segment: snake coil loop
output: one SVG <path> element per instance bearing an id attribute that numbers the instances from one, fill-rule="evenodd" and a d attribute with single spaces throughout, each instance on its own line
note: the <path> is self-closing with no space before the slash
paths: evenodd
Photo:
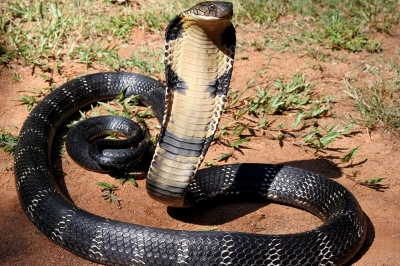
<path id="1" fill-rule="evenodd" d="M 91 74 L 69 81 L 45 97 L 32 111 L 22 127 L 15 153 L 15 177 L 19 198 L 24 211 L 37 228 L 58 245 L 86 259 L 109 265 L 341 265 L 350 259 L 361 247 L 366 235 L 366 218 L 355 198 L 346 188 L 328 178 L 300 169 L 285 166 L 262 164 L 245 164 L 227 165 L 197 170 L 212 139 L 225 101 L 232 71 L 235 40 L 235 30 L 230 21 L 233 13 L 232 4 L 228 2 L 203 2 L 180 14 L 172 20 L 167 29 L 165 41 L 166 87 L 157 81 L 143 75 L 119 72 Z M 148 175 L 147 188 L 150 196 L 165 203 L 175 206 L 189 206 L 220 199 L 253 199 L 277 202 L 292 205 L 313 213 L 324 221 L 323 225 L 308 232 L 284 235 L 264 235 L 222 231 L 198 232 L 154 228 L 107 219 L 89 213 L 70 202 L 60 193 L 54 180 L 49 153 L 57 127 L 75 111 L 93 102 L 117 97 L 122 91 L 126 97 L 139 94 L 142 103 L 151 107 L 161 124 L 160 140 L 157 145 Z"/>

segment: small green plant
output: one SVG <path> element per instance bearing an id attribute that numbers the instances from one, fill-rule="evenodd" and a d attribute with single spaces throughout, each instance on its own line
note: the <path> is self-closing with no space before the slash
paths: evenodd
<path id="1" fill-rule="evenodd" d="M 111 185 L 105 182 L 96 182 L 95 185 L 102 187 L 102 192 L 103 190 L 102 196 L 107 200 L 117 205 L 118 206 L 120 206 L 120 200 L 116 197 L 115 192 L 116 188 L 118 188 L 114 185 Z"/>
<path id="2" fill-rule="evenodd" d="M 134 176 L 136 176 L 136 173 L 125 173 L 120 177 L 119 178 L 119 183 L 122 184 L 123 184 L 128 181 L 134 186 L 136 187 L 138 186 L 136 180 L 135 181 Z"/>
<path id="3" fill-rule="evenodd" d="M 376 67 L 369 67 L 365 70 L 372 74 L 373 79 L 370 81 L 344 79 L 344 83 L 347 89 L 344 91 L 350 98 L 354 100 L 354 105 L 357 115 L 351 115 L 350 117 L 354 123 L 364 126 L 369 130 L 381 127 L 394 133 L 400 134 L 400 94 L 398 88 L 398 84 L 400 77 L 399 65 L 398 64 L 400 57 L 399 50 L 394 58 L 395 62 L 392 66 L 387 66 L 384 68 L 380 65 L 384 62 L 378 61 Z M 389 77 L 386 76 L 390 73 Z"/>
<path id="4" fill-rule="evenodd" d="M 6 163 L 2 168 L 3 171 L 10 171 L 12 167 L 10 167 L 10 163 Z"/>
<path id="5" fill-rule="evenodd" d="M 219 139 L 225 136 L 229 135 L 232 129 L 236 123 L 236 121 L 233 121 L 226 123 L 220 126 L 219 126 L 218 130 L 220 130 L 215 134 L 214 139 Z"/>
<path id="6" fill-rule="evenodd" d="M 347 154 L 342 158 L 342 162 L 346 163 L 350 161 L 352 158 L 353 160 L 353 158 L 360 148 L 360 146 L 357 146 L 357 147 L 353 149 Z"/>
<path id="7" fill-rule="evenodd" d="M 317 38 L 320 42 L 325 44 L 329 48 L 336 50 L 344 49 L 353 52 L 357 52 L 365 49 L 371 52 L 379 52 L 381 48 L 380 42 L 374 41 L 369 41 L 366 36 L 361 30 L 359 25 L 353 23 L 345 20 L 339 15 L 332 15 L 329 21 L 324 23 L 324 27 L 321 31 L 317 32 Z"/>
<path id="8" fill-rule="evenodd" d="M 299 126 L 300 124 L 300 123 L 304 117 L 305 115 L 305 111 L 299 111 L 301 110 L 297 111 L 295 120 L 292 125 L 293 128 L 295 128 Z"/>
<path id="9" fill-rule="evenodd" d="M 240 6 L 238 14 L 238 19 L 246 22 L 251 21 L 260 24 L 268 24 L 277 21 L 280 16 L 281 16 L 283 12 L 282 7 L 283 9 L 283 2 L 276 1 L 254 0 L 248 1 L 240 1 Z"/>
<path id="10" fill-rule="evenodd" d="M 79 109 L 80 118 L 76 120 L 72 120 L 68 121 L 67 125 L 66 123 L 66 128 L 70 128 L 76 124 L 80 121 L 84 120 L 85 118 L 86 120 L 86 114 L 80 110 Z"/>
<path id="11" fill-rule="evenodd" d="M 244 137 L 246 138 L 241 138 L 237 140 L 232 141 L 230 144 L 230 146 L 236 149 L 239 149 L 242 144 L 251 140 L 251 138 L 249 137 Z"/>
<path id="12" fill-rule="evenodd" d="M 17 145 L 18 136 L 15 136 L 3 129 L 0 129 L 0 146 L 3 147 L 3 150 L 8 153 L 13 154 L 15 149 L 16 143 Z"/>
<path id="13" fill-rule="evenodd" d="M 347 177 L 352 180 L 357 184 L 371 188 L 377 190 L 387 189 L 388 187 L 388 185 L 381 184 L 386 180 L 383 178 L 379 178 L 379 177 L 368 179 L 363 181 L 359 181 L 357 177 L 361 174 L 360 173 L 359 171 L 354 171 Z"/>
<path id="14" fill-rule="evenodd" d="M 389 186 L 382 183 L 385 181 L 385 178 L 381 178 L 378 177 L 374 178 L 368 179 L 363 182 L 360 183 L 360 184 L 368 187 L 379 191 L 385 189 L 387 189 Z"/>
<path id="15" fill-rule="evenodd" d="M 33 107 L 33 106 L 39 102 L 39 101 L 35 96 L 23 95 L 23 96 L 20 100 L 16 100 L 19 102 L 23 104 L 26 104 L 27 106 L 27 110 L 30 111 Z"/>
<path id="16" fill-rule="evenodd" d="M 334 96 L 326 95 L 320 100 L 318 99 L 312 102 L 311 106 L 309 107 L 309 111 L 304 113 L 305 118 L 309 119 L 310 118 L 315 118 L 327 113 L 330 108 L 330 102 L 332 102 L 335 97 Z"/>
<path id="17" fill-rule="evenodd" d="M 212 160 L 206 161 L 204 162 L 205 166 L 212 166 L 216 164 L 217 162 L 227 160 L 233 155 L 233 152 L 228 152 L 230 153 L 223 153 L 216 158 Z"/>
<path id="18" fill-rule="evenodd" d="M 369 186 L 375 186 L 380 183 L 384 182 L 385 179 L 383 178 L 371 178 L 373 179 L 369 179 L 365 180 L 365 183 Z"/>
<path id="19" fill-rule="evenodd" d="M 131 53 L 130 57 L 124 60 L 123 64 L 125 67 L 136 68 L 142 73 L 148 75 L 152 75 L 155 73 L 160 73 L 164 71 L 165 67 L 161 60 L 159 60 L 163 53 L 161 49 L 150 50 L 144 45 L 141 50 Z"/>
<path id="20" fill-rule="evenodd" d="M 246 124 L 236 121 L 232 121 L 227 123 L 220 126 L 219 131 L 215 134 L 214 138 L 217 142 L 221 143 L 227 147 L 229 147 L 230 151 L 222 154 L 216 158 L 212 160 L 206 161 L 203 163 L 207 166 L 215 165 L 218 161 L 226 160 L 233 155 L 234 152 L 241 149 L 244 143 L 251 141 L 251 137 L 245 137 L 241 134 L 248 128 L 248 124 Z"/>
<path id="21" fill-rule="evenodd" d="M 133 95 L 127 98 L 125 98 L 124 94 L 124 90 L 122 90 L 118 97 L 114 100 L 106 103 L 102 102 L 97 103 L 106 108 L 108 113 L 117 116 L 122 116 L 131 119 L 133 116 L 139 122 L 144 122 L 144 119 L 149 118 L 153 116 L 151 109 L 151 105 L 143 109 L 138 108 L 139 102 L 139 95 Z"/>
<path id="22" fill-rule="evenodd" d="M 151 110 L 151 106 L 150 106 L 148 107 L 143 111 L 139 112 L 138 111 L 137 117 L 138 121 L 143 121 L 143 119 L 148 118 L 153 116 L 153 114 Z"/>
<path id="23" fill-rule="evenodd" d="M 274 84 L 275 88 L 275 93 L 272 93 L 273 89 L 271 88 L 266 90 L 257 85 L 255 88 L 257 92 L 256 97 L 246 97 L 243 101 L 247 102 L 246 106 L 239 109 L 236 120 L 239 120 L 246 114 L 253 116 L 260 119 L 258 125 L 259 128 L 264 128 L 268 123 L 267 116 L 270 114 L 278 114 L 288 110 L 301 110 L 309 101 L 310 97 L 309 93 L 315 85 L 311 83 L 307 83 L 305 75 L 294 75 L 291 80 L 285 83 L 281 80 L 276 80 Z M 243 93 L 238 93 L 233 97 L 235 97 L 232 105 L 238 102 Z M 254 79 L 251 79 L 247 85 L 246 90 L 254 83 Z M 316 109 L 321 113 L 324 112 L 320 110 L 324 107 L 319 106 L 313 109 Z M 297 123 L 301 122 L 299 119 Z"/>
<path id="24" fill-rule="evenodd" d="M 205 166 L 209 167 L 214 165 L 217 163 L 213 160 L 208 160 L 203 162 Z"/>
<path id="25" fill-rule="evenodd" d="M 328 126 L 322 127 L 322 132 L 319 127 L 315 126 L 313 126 L 310 132 L 303 138 L 303 142 L 310 145 L 315 148 L 317 152 L 322 150 L 328 146 L 331 143 L 340 135 L 341 135 L 345 134 L 349 132 L 353 125 L 354 124 L 349 124 L 342 129 L 339 129 L 340 125 L 341 124 L 336 124 L 328 128 Z"/>
<path id="26" fill-rule="evenodd" d="M 118 110 L 112 106 L 111 107 L 110 103 L 99 102 L 97 103 L 105 107 L 106 107 L 107 111 L 111 114 L 115 116 L 120 116 L 120 114 L 119 110 Z"/>
<path id="27" fill-rule="evenodd" d="M 293 75 L 291 80 L 285 83 L 281 79 L 277 80 L 274 84 L 278 91 L 272 98 L 271 108 L 274 110 L 274 113 L 279 113 L 286 110 L 291 109 L 297 110 L 300 109 L 309 102 L 310 96 L 310 91 L 314 88 L 315 84 L 306 82 L 306 77 L 303 73 L 302 75 Z"/>

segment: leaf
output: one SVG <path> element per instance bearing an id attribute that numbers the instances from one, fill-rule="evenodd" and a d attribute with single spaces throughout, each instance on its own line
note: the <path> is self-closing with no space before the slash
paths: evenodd
<path id="1" fill-rule="evenodd" d="M 120 116 L 117 110 L 109 105 L 109 104 L 103 102 L 99 102 L 97 103 L 106 107 L 109 113 L 111 113 L 111 114 L 116 116 Z"/>
<path id="2" fill-rule="evenodd" d="M 246 88 L 242 91 L 238 93 L 231 103 L 231 105 L 235 105 L 239 100 L 242 96 L 245 91 L 253 85 L 256 80 L 256 77 L 253 77 L 252 79 L 248 81 Z"/>
<path id="3" fill-rule="evenodd" d="M 225 153 L 223 154 L 222 154 L 215 159 L 218 161 L 225 160 L 229 158 L 231 155 L 232 157 L 232 153 Z"/>
<path id="4" fill-rule="evenodd" d="M 122 103 L 125 99 L 125 93 L 127 89 L 126 85 L 125 87 L 123 87 L 121 91 L 119 93 L 116 99 L 117 99 L 118 102 Z"/>
<path id="5" fill-rule="evenodd" d="M 253 77 L 253 78 L 249 80 L 246 86 L 246 88 L 250 88 L 254 83 L 256 81 L 256 77 Z"/>
<path id="6" fill-rule="evenodd" d="M 328 130 L 328 134 L 336 133 L 338 128 L 339 128 L 340 124 L 336 124 L 334 125 Z"/>
<path id="7" fill-rule="evenodd" d="M 237 120 L 241 119 L 245 113 L 246 114 L 248 112 L 250 112 L 250 109 L 248 107 L 240 109 L 237 116 Z"/>
<path id="8" fill-rule="evenodd" d="M 303 139 L 304 142 L 306 143 L 310 143 L 312 142 L 312 138 L 318 133 L 319 133 L 319 132 L 318 128 L 314 126 L 311 130 Z"/>
<path id="9" fill-rule="evenodd" d="M 209 161 L 204 161 L 204 165 L 206 166 L 210 166 L 215 165 L 216 162 L 213 160 L 207 160 Z"/>
<path id="10" fill-rule="evenodd" d="M 237 125 L 236 126 L 233 131 L 233 135 L 238 136 L 242 135 L 243 132 L 248 128 L 248 124 L 244 124 L 240 123 Z"/>
<path id="11" fill-rule="evenodd" d="M 109 191 L 112 191 L 114 189 L 114 185 L 111 185 L 105 182 L 97 182 L 94 184 L 104 188 L 105 189 Z"/>
<path id="12" fill-rule="evenodd" d="M 384 182 L 385 179 L 383 178 L 375 178 L 371 179 L 365 180 L 365 183 L 371 186 L 373 186 L 379 183 Z"/>
<path id="13" fill-rule="evenodd" d="M 139 115 L 141 118 L 145 118 L 150 116 L 152 115 L 151 110 L 151 106 L 150 106 L 146 108 L 143 112 L 139 113 Z"/>
<path id="14" fill-rule="evenodd" d="M 232 141 L 230 145 L 235 148 L 238 149 L 239 149 L 239 145 L 240 146 L 245 142 L 247 142 L 251 140 L 251 138 L 249 137 L 245 137 L 247 138 L 243 138 L 238 140 Z"/>
<path id="15" fill-rule="evenodd" d="M 294 127 L 292 128 L 296 128 L 300 123 L 305 114 L 305 112 L 303 111 L 298 111 L 297 114 L 295 121 L 294 121 L 292 126 Z"/>
<path id="16" fill-rule="evenodd" d="M 137 187 L 137 184 L 134 178 L 129 178 L 128 181 L 133 185 L 136 187 Z"/>
<path id="17" fill-rule="evenodd" d="M 13 135 L 6 131 L 3 131 L 1 128 L 0 130 L 0 147 L 3 147 L 4 152 L 8 152 L 13 155 L 15 147 L 18 140 L 18 137 Z"/>
<path id="18" fill-rule="evenodd" d="M 218 229 L 218 226 L 210 226 L 212 227 L 208 227 L 197 229 L 197 231 L 214 231 Z"/>
<path id="19" fill-rule="evenodd" d="M 322 107 L 320 102 L 316 102 L 311 108 L 311 112 L 310 117 L 316 117 L 322 113 L 327 110 L 327 108 L 323 106 Z"/>
<path id="20" fill-rule="evenodd" d="M 337 138 L 340 134 L 340 132 L 336 132 L 330 135 L 326 136 L 320 138 L 319 141 L 321 144 L 321 148 L 325 148 L 327 146 Z"/>
<path id="21" fill-rule="evenodd" d="M 346 162 L 345 163 L 351 160 L 360 148 L 360 146 L 357 146 L 357 147 L 353 149 L 347 154 L 342 158 L 342 162 Z"/>
<path id="22" fill-rule="evenodd" d="M 264 115 L 260 122 L 258 126 L 259 129 L 260 127 L 260 129 L 265 127 L 268 123 L 267 114 L 264 114 Z"/>
<path id="23" fill-rule="evenodd" d="M 297 99 L 297 100 L 296 104 L 294 108 L 297 109 L 301 108 L 303 105 L 307 104 L 310 98 L 311 97 L 307 95 L 307 96 L 304 97 L 300 99 Z"/>
<path id="24" fill-rule="evenodd" d="M 133 185 L 136 187 L 137 187 L 137 184 L 135 180 L 132 176 L 136 176 L 136 173 L 130 173 L 128 174 L 124 174 L 120 177 L 119 178 L 119 183 L 122 184 L 123 184 L 127 181 L 128 181 Z"/>
<path id="25" fill-rule="evenodd" d="M 109 198 L 111 201 L 112 202 L 117 205 L 120 206 L 120 202 L 119 200 L 114 194 L 110 193 Z"/>
<path id="26" fill-rule="evenodd" d="M 68 51 L 67 55 L 70 59 L 71 57 L 71 56 L 74 50 L 75 46 L 75 41 L 73 41 Z"/>
<path id="27" fill-rule="evenodd" d="M 353 126 L 355 124 L 351 123 L 347 125 L 344 129 L 340 131 L 342 135 L 343 134 L 347 134 Z"/>
<path id="28" fill-rule="evenodd" d="M 85 113 L 80 110 L 79 109 L 79 113 L 81 117 L 80 119 L 82 120 L 86 119 L 86 117 Z"/>
<path id="29" fill-rule="evenodd" d="M 18 100 L 17 101 L 27 105 L 27 110 L 30 111 L 34 105 L 34 104 L 38 103 L 38 101 L 34 96 L 24 95 L 23 95 L 22 99 Z"/>

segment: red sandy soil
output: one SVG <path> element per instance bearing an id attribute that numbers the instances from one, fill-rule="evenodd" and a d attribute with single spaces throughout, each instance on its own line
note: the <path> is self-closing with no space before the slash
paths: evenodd
<path id="1" fill-rule="evenodd" d="M 281 143 L 270 136 L 277 135 L 276 126 L 283 123 L 290 124 L 294 117 L 291 113 L 280 116 L 272 115 L 268 118 L 272 123 L 263 130 L 256 130 L 244 148 L 234 154 L 226 163 L 248 162 L 282 164 L 303 168 L 325 175 L 346 187 L 355 195 L 369 219 L 368 234 L 364 246 L 348 265 L 400 265 L 400 212 L 398 201 L 400 197 L 399 164 L 399 139 L 380 129 L 370 132 L 360 126 L 353 126 L 351 135 L 338 139 L 324 151 L 316 154 L 312 148 L 302 148 L 295 144 L 297 140 L 286 138 Z M 126 182 L 123 186 L 111 177 L 86 171 L 75 164 L 66 153 L 62 158 L 62 172 L 61 185 L 76 205 L 95 214 L 132 223 L 165 228 L 193 230 L 215 226 L 220 230 L 230 230 L 267 234 L 300 232 L 314 228 L 321 224 L 320 220 L 309 213 L 286 206 L 264 203 L 230 203 L 202 208 L 183 210 L 172 209 L 150 199 L 145 192 L 145 181 L 141 176 L 137 180 L 138 188 Z M 356 116 L 352 101 L 344 92 L 343 78 L 346 74 L 368 79 L 368 74 L 362 66 L 376 55 L 365 53 L 350 54 L 344 63 L 339 60 L 321 62 L 307 56 L 300 57 L 292 52 L 278 53 L 268 49 L 263 51 L 268 57 L 247 44 L 247 50 L 237 50 L 235 67 L 231 84 L 232 89 L 242 91 L 251 77 L 258 76 L 256 84 L 270 87 L 277 78 L 290 79 L 291 75 L 304 73 L 309 81 L 316 83 L 315 92 L 317 96 L 332 95 L 336 97 L 327 116 L 319 120 L 320 124 L 348 123 L 350 114 Z M 13 156 L 0 150 L 0 241 L 0 265 L 96 265 L 64 250 L 39 233 L 24 213 L 19 203 L 14 182 Z M 28 114 L 26 107 L 15 101 L 32 88 L 42 88 L 47 86 L 36 69 L 15 63 L 12 68 L 20 77 L 21 82 L 16 82 L 7 68 L 0 69 L 0 89 L 2 97 L 0 108 L 0 124 L 13 134 L 17 134 Z M 162 34 L 151 34 L 135 29 L 130 45 L 121 50 L 121 57 L 143 44 L 151 48 L 163 46 Z M 58 86 L 73 78 L 87 73 L 84 65 L 66 61 L 61 68 L 62 75 L 53 75 L 54 82 Z M 116 195 L 121 201 L 121 207 L 105 201 L 101 196 L 100 188 L 93 183 L 103 181 L 119 186 Z M 400 45 L 400 35 L 378 35 L 383 44 L 383 56 L 391 56 Z M 385 178 L 386 189 L 377 190 L 366 187 L 350 179 L 356 173 L 358 181 L 378 177 Z M 228 147 L 215 142 L 210 148 L 205 160 L 210 160 L 224 152 L 230 151 Z M 256 33 L 237 29 L 238 39 L 249 43 L 256 38 Z M 357 146 L 362 147 L 350 163 L 341 163 L 340 159 L 351 149 Z M 232 120 L 228 113 L 223 116 L 222 124 Z M 91 73 L 106 70 L 99 67 L 89 69 Z M 260 68 L 265 72 L 262 76 L 256 73 Z"/>

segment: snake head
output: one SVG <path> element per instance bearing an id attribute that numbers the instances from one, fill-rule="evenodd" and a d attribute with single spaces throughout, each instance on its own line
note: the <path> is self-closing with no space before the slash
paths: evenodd
<path id="1" fill-rule="evenodd" d="M 193 7 L 189 10 L 193 15 L 201 17 L 204 19 L 208 18 L 211 19 L 226 19 L 230 20 L 232 18 L 233 14 L 233 7 L 232 3 L 228 2 L 206 1 L 208 2 L 203 2 L 199 3 Z"/>

